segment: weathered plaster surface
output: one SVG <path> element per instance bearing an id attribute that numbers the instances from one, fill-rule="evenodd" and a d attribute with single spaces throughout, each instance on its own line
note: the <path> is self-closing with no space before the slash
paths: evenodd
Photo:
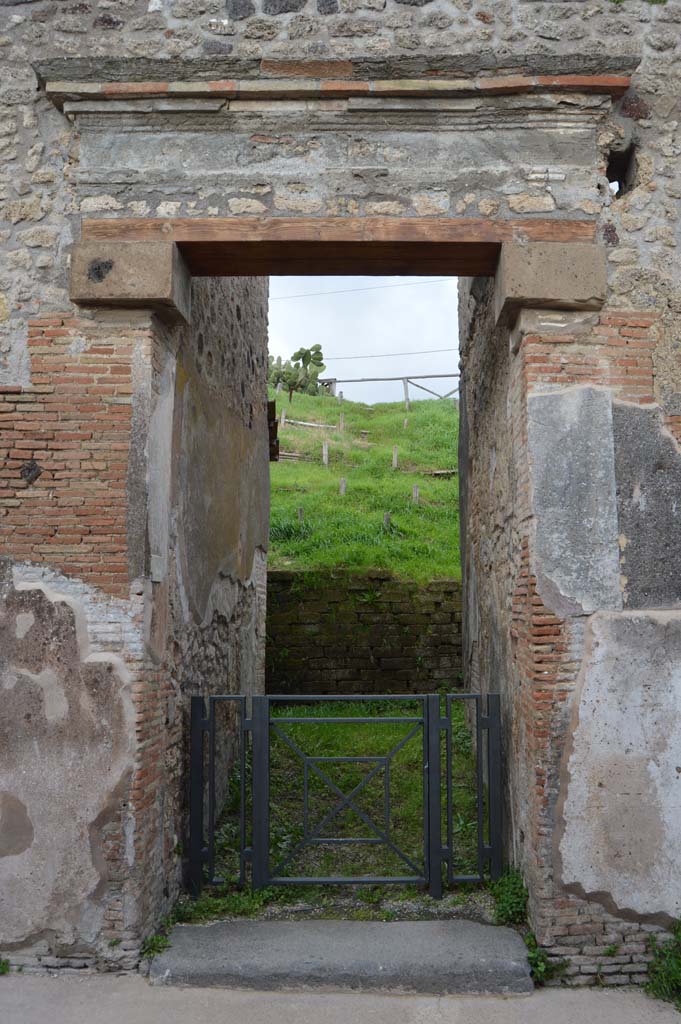
<path id="1" fill-rule="evenodd" d="M 512 212 L 534 179 L 542 184 L 539 211 L 567 211 L 582 203 L 599 201 L 593 167 L 599 163 L 598 132 L 611 104 L 601 97 L 585 97 L 579 107 L 558 97 L 398 100 L 365 109 L 362 100 L 310 102 L 301 101 L 224 103 L 214 111 L 196 111 L 194 101 L 164 100 L 162 111 L 145 102 L 109 108 L 86 101 L 69 105 L 69 112 L 82 136 L 76 188 L 82 197 L 105 196 L 123 206 L 133 201 L 155 211 L 168 192 L 180 197 L 168 212 L 265 213 L 276 215 L 461 213 L 486 199 Z M 437 132 L 425 131 L 436 116 Z M 166 156 L 170 145 L 176 155 L 170 164 Z M 191 206 L 181 197 L 192 194 Z"/>
<path id="2" fill-rule="evenodd" d="M 663 428 L 660 409 L 656 406 L 644 407 L 615 402 L 613 407 L 620 555 L 620 568 L 625 606 L 632 608 L 680 607 L 681 599 L 681 452 L 673 436 Z"/>
<path id="3" fill-rule="evenodd" d="M 622 603 L 619 582 L 617 515 L 611 396 L 608 391 L 591 388 L 575 388 L 554 393 L 531 395 L 528 400 L 528 444 L 535 538 L 533 560 L 539 590 L 548 606 L 563 614 L 588 613 L 600 608 L 620 608 Z"/>
<path id="4" fill-rule="evenodd" d="M 111 606 L 97 609 L 96 596 L 73 581 L 61 591 L 58 581 L 21 580 L 21 569 L 13 575 L 5 565 L 0 606 L 0 872 L 0 944 L 5 949 L 30 946 L 67 957 L 92 951 L 102 930 L 104 913 L 116 890 L 117 872 L 109 857 L 109 843 L 119 838 L 129 823 L 126 811 L 126 794 L 133 768 L 134 736 L 131 699 L 132 674 L 121 656 L 96 650 L 102 642 L 115 649 L 112 630 L 118 617 L 119 643 L 136 632 L 124 610 L 111 617 Z M 95 614 L 103 626 L 96 637 L 87 627 Z"/>
<path id="5" fill-rule="evenodd" d="M 602 612 L 590 619 L 567 773 L 567 794 L 564 807 L 564 830 L 560 844 L 563 882 L 582 894 L 593 894 L 610 908 L 670 919 L 681 916 L 681 873 L 678 866 L 681 843 L 681 614 L 674 612 Z"/>

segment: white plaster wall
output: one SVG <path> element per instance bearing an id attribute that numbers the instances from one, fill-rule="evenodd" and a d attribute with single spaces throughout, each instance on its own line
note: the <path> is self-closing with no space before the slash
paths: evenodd
<path id="1" fill-rule="evenodd" d="M 563 811 L 564 827 L 560 845 L 563 882 L 584 894 L 598 894 L 616 908 L 644 915 L 681 916 L 681 612 L 599 613 L 590 618 L 573 741 L 569 755 L 567 794 Z"/>

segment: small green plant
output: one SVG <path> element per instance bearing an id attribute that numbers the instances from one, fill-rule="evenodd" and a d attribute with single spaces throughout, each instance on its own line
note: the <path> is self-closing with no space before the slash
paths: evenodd
<path id="1" fill-rule="evenodd" d="M 645 986 L 648 993 L 662 1000 L 672 1003 L 681 1012 L 681 920 L 673 927 L 671 939 L 663 943 L 659 942 L 655 935 L 651 935 L 649 942 L 650 949 L 653 955 L 653 959 L 649 966 L 649 980 Z"/>
<path id="2" fill-rule="evenodd" d="M 615 944 L 608 945 L 603 951 L 603 955 L 609 957 L 616 956 L 618 953 L 620 948 L 619 944 L 613 943 Z"/>
<path id="3" fill-rule="evenodd" d="M 169 948 L 171 943 L 167 935 L 160 933 L 156 933 L 145 940 L 142 945 L 141 950 L 141 955 L 143 959 L 151 960 L 156 956 L 160 954 Z"/>
<path id="4" fill-rule="evenodd" d="M 10 963 L 8 959 L 0 959 L 0 975 L 6 975 L 10 973 Z"/>
<path id="5" fill-rule="evenodd" d="M 110 948 L 114 948 L 120 945 L 121 943 L 121 939 L 119 938 L 114 938 L 110 940 L 108 944 Z"/>
<path id="6" fill-rule="evenodd" d="M 375 905 L 381 903 L 385 893 L 381 888 L 372 886 L 370 887 L 363 887 L 359 893 L 359 899 L 364 903 L 370 905 Z"/>
<path id="7" fill-rule="evenodd" d="M 507 870 L 502 877 L 491 885 L 491 890 L 495 903 L 495 922 L 502 925 L 511 924 L 522 924 L 526 921 L 528 893 L 521 874 L 517 869 L 512 868 Z"/>
<path id="8" fill-rule="evenodd" d="M 541 986 L 551 979 L 560 975 L 566 970 L 566 961 L 552 961 L 544 949 L 539 946 L 535 934 L 530 932 L 523 937 L 528 951 L 528 959 L 530 966 L 532 978 L 537 986 Z"/>
<path id="9" fill-rule="evenodd" d="M 270 888 L 254 891 L 234 889 L 227 886 L 217 886 L 206 889 L 197 900 L 181 900 L 175 907 L 171 916 L 174 923 L 182 923 L 199 922 L 222 917 L 254 917 L 269 902 L 277 898 L 278 893 Z"/>

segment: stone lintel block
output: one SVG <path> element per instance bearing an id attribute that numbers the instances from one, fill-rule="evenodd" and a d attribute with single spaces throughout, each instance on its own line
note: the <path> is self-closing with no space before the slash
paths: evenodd
<path id="1" fill-rule="evenodd" d="M 86 241 L 75 245 L 72 255 L 70 295 L 72 301 L 79 305 L 136 308 L 152 308 L 162 318 L 171 322 L 191 320 L 191 278 L 176 244 L 171 242 L 143 241 Z"/>
<path id="2" fill-rule="evenodd" d="M 538 242 L 530 243 L 505 242 L 502 247 L 495 283 L 495 314 L 497 322 L 504 316 L 512 326 L 521 308 L 573 310 L 599 310 L 605 301 L 607 286 L 607 271 L 605 250 L 601 246 L 587 243 Z"/>

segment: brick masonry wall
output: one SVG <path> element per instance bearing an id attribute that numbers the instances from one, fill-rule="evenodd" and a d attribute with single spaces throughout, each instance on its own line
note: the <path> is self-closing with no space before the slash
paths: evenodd
<path id="1" fill-rule="evenodd" d="M 562 883 L 560 856 L 568 758 L 574 734 L 580 671 L 590 655 L 586 643 L 588 619 L 556 610 L 546 595 L 546 580 L 537 578 L 536 526 L 532 474 L 537 472 L 528 459 L 528 409 L 533 395 L 556 396 L 592 385 L 607 389 L 623 411 L 637 407 L 656 410 L 660 426 L 673 432 L 674 424 L 655 403 L 655 366 L 660 335 L 657 313 L 609 309 L 580 321 L 552 314 L 554 331 L 521 332 L 519 347 L 509 354 L 508 331 L 494 326 L 489 307 L 490 289 L 480 281 L 464 298 L 462 327 L 464 368 L 462 413 L 463 433 L 462 491 L 467 512 L 465 573 L 468 581 L 468 618 L 464 650 L 465 674 L 484 691 L 499 678 L 502 690 L 507 797 L 508 856 L 521 867 L 530 888 L 531 923 L 552 960 L 566 964 L 561 984 L 613 986 L 645 982 L 651 933 L 666 936 L 665 915 L 619 913 L 613 899 L 595 900 Z M 623 561 L 621 583 L 624 603 L 637 601 Z M 620 534 L 621 559 L 626 559 L 630 538 Z M 635 464 L 639 453 L 629 449 L 627 460 Z M 592 451 L 584 449 L 583 460 L 592 460 Z M 607 446 L 608 438 L 599 436 L 596 443 Z"/>
<path id="2" fill-rule="evenodd" d="M 461 657 L 461 585 L 455 580 L 437 580 L 424 585 L 398 580 L 378 571 L 364 576 L 347 573 L 301 573 L 274 571 L 268 572 L 267 655 L 267 693 L 391 693 L 432 692 L 442 687 L 460 687 Z"/>
<path id="3" fill-rule="evenodd" d="M 4 900 L 0 923 L 0 947 L 11 951 L 12 965 L 26 969 L 93 966 L 128 969 L 138 963 L 140 946 L 178 896 L 187 844 L 188 696 L 264 689 L 264 616 L 269 473 L 266 410 L 266 281 L 234 279 L 194 283 L 194 320 L 189 327 L 169 330 L 148 312 L 60 313 L 30 321 L 31 384 L 0 389 L 0 686 L 10 694 L 0 710 L 0 734 L 12 736 L 12 753 L 0 759 L 0 817 L 10 814 L 9 857 L 0 842 L 0 892 L 24 891 L 22 901 Z M 218 747 L 218 768 L 227 762 L 233 750 L 231 727 Z M 202 523 L 205 509 L 220 522 Z"/>
<path id="4" fill-rule="evenodd" d="M 149 323 L 137 329 L 95 322 L 66 312 L 30 321 L 28 342 L 34 369 L 30 386 L 0 388 L 0 553 L 22 560 L 48 564 L 73 574 L 115 596 L 128 595 L 127 486 L 132 416 L 133 360 L 149 358 L 152 337 Z"/>

